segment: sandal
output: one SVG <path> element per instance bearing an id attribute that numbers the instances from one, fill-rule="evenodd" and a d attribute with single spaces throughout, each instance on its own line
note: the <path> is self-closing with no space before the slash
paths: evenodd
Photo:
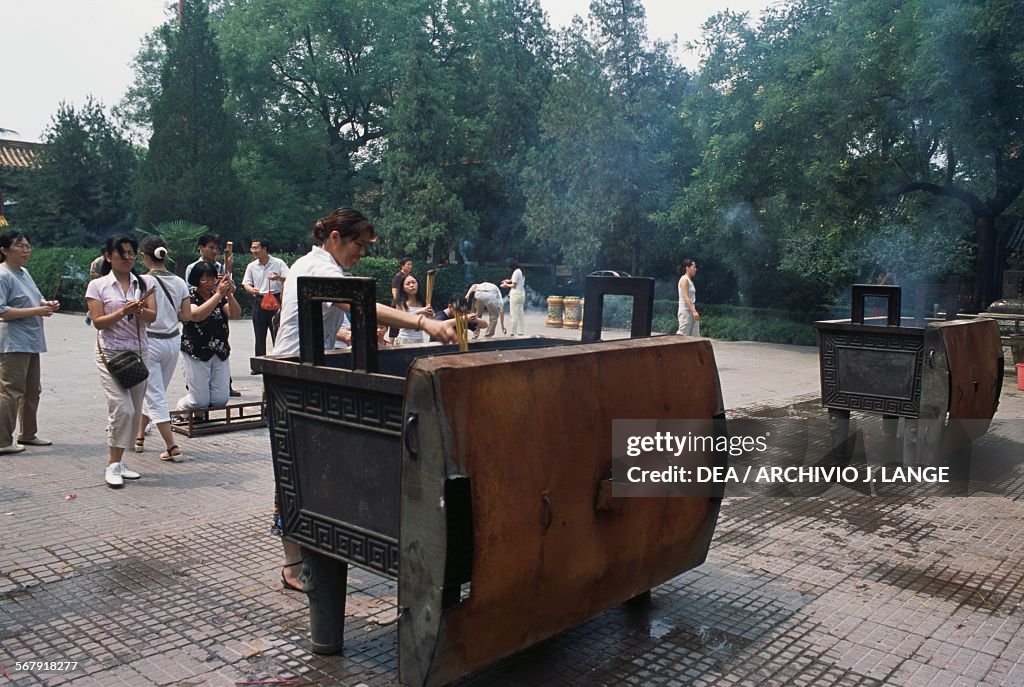
<path id="1" fill-rule="evenodd" d="M 282 566 L 281 575 L 281 579 L 282 587 L 286 590 L 301 592 L 304 592 L 304 586 L 296 586 L 288 582 L 284 573 L 285 569 L 293 567 L 297 565 L 301 565 L 303 561 L 299 561 Z"/>
<path id="2" fill-rule="evenodd" d="M 145 437 L 137 437 L 134 442 L 134 453 L 140 453 L 144 452 L 144 445 Z"/>
<path id="3" fill-rule="evenodd" d="M 170 448 L 160 454 L 160 460 L 165 461 L 178 463 L 182 462 L 182 455 L 178 445 L 172 445 Z"/>

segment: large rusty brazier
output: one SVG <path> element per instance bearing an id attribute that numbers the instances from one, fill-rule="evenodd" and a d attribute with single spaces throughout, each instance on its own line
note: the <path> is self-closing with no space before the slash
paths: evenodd
<path id="1" fill-rule="evenodd" d="M 822 403 L 828 410 L 834 452 L 849 454 L 851 441 L 850 412 L 857 411 L 879 414 L 888 420 L 887 433 L 899 418 L 907 419 L 903 447 L 903 461 L 909 464 L 934 464 L 969 458 L 971 442 L 986 432 L 997 407 L 1002 383 L 1003 359 L 998 328 L 994 320 L 957 318 L 954 298 L 946 304 L 945 320 L 901 317 L 901 287 L 881 285 L 853 285 L 851 319 L 815 322 L 818 331 Z M 865 317 L 864 308 L 867 297 L 886 298 L 885 317 Z"/>
<path id="2" fill-rule="evenodd" d="M 253 359 L 266 384 L 275 473 L 286 538 L 302 544 L 306 558 L 314 651 L 331 652 L 342 649 L 346 565 L 354 564 L 398 580 L 398 662 L 400 679 L 408 685 L 440 685 L 494 662 L 590 617 L 601 610 L 634 598 L 705 560 L 719 510 L 718 498 L 611 498 L 606 487 L 611 474 L 613 418 L 712 418 L 723 413 L 717 369 L 709 341 L 675 336 L 650 337 L 652 281 L 600 277 L 588 282 L 584 343 L 525 337 L 471 345 L 469 353 L 453 353 L 454 347 L 427 345 L 376 351 L 372 280 L 301 278 L 302 356 Z M 353 312 L 354 352 L 326 355 L 319 350 L 320 302 L 349 302 Z M 635 295 L 633 339 L 599 341 L 602 295 L 623 292 Z"/>

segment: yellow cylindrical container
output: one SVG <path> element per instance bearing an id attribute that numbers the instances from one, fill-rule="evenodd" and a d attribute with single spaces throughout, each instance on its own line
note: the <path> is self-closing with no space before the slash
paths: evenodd
<path id="1" fill-rule="evenodd" d="M 562 328 L 563 324 L 563 298 L 556 296 L 550 296 L 547 298 L 548 312 L 546 322 L 546 326 L 550 328 Z"/>
<path id="2" fill-rule="evenodd" d="M 577 297 L 564 297 L 564 307 L 563 326 L 566 328 L 580 328 L 580 303 L 581 299 Z"/>

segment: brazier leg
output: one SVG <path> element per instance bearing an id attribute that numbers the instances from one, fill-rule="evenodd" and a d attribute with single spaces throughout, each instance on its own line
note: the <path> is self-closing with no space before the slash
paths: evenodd
<path id="1" fill-rule="evenodd" d="M 832 457 L 840 459 L 847 459 L 852 455 L 853 445 L 853 438 L 850 433 L 850 411 L 846 410 L 828 409 L 828 423 L 832 447 Z"/>
<path id="2" fill-rule="evenodd" d="M 309 603 L 312 652 L 319 654 L 334 654 L 340 652 L 343 646 L 348 564 L 314 551 L 303 549 L 306 575 L 305 588 Z"/>

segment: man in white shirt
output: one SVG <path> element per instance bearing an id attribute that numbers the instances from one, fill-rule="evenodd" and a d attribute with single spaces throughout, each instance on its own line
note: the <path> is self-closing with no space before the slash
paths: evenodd
<path id="1" fill-rule="evenodd" d="M 273 345 L 276 341 L 278 326 L 275 316 L 280 309 L 281 295 L 283 284 L 288 274 L 288 268 L 284 261 L 269 254 L 270 243 L 266 238 L 252 239 L 250 251 L 255 259 L 247 266 L 242 283 L 244 289 L 253 296 L 252 320 L 255 336 L 255 357 L 266 356 L 266 336 L 269 329 Z M 274 301 L 275 306 L 271 308 L 263 308 L 263 300 L 268 293 Z"/>
<path id="2" fill-rule="evenodd" d="M 488 328 L 485 336 L 490 338 L 494 335 L 496 327 L 500 319 L 503 334 L 507 333 L 504 322 L 503 300 L 498 286 L 489 282 L 483 282 L 471 285 L 465 296 L 474 308 L 478 321 L 486 311 L 488 315 Z M 473 338 L 475 339 L 479 337 L 480 330 L 478 328 L 474 333 Z"/>

